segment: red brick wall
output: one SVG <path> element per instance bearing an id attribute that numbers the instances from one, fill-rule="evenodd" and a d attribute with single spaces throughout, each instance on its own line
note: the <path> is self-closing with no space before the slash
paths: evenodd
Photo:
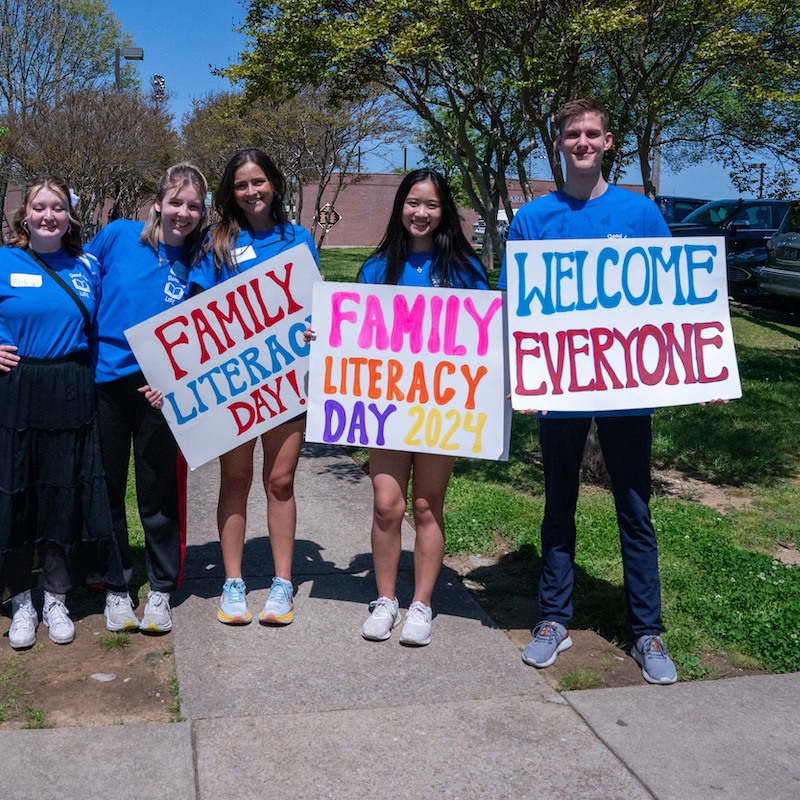
<path id="1" fill-rule="evenodd" d="M 341 192 L 333 205 L 340 219 L 325 237 L 325 246 L 347 246 L 375 247 L 382 237 L 387 225 L 394 197 L 404 175 L 400 174 L 371 174 L 360 176 L 360 180 L 345 187 Z M 317 186 L 304 188 L 303 197 L 303 216 L 300 222 L 313 233 L 315 240 L 319 239 L 321 228 L 312 220 Z M 322 197 L 321 206 L 331 201 L 334 191 L 332 184 L 336 179 L 335 175 Z"/>
<path id="2" fill-rule="evenodd" d="M 328 233 L 325 239 L 325 246 L 357 247 L 373 247 L 378 244 L 386 228 L 397 189 L 404 176 L 398 173 L 361 174 L 360 180 L 344 187 L 333 206 L 342 218 Z M 303 208 L 301 222 L 318 240 L 321 229 L 312 220 L 317 186 L 306 186 L 303 193 Z M 6 219 L 10 220 L 20 201 L 20 187 L 10 185 L 6 202 Z M 462 225 L 466 236 L 470 241 L 473 226 L 480 216 L 474 210 L 461 208 Z M 518 181 L 509 180 L 509 193 L 514 211 L 523 204 L 524 200 Z M 552 191 L 555 187 L 553 181 L 532 181 L 533 196 L 537 197 Z M 330 201 L 333 195 L 333 188 L 330 184 L 324 193 L 321 206 Z M 623 185 L 627 188 L 642 193 L 641 186 Z M 139 218 L 145 219 L 147 208 Z"/>
<path id="3" fill-rule="evenodd" d="M 340 193 L 333 206 L 341 218 L 328 233 L 325 239 L 325 246 L 354 247 L 373 247 L 378 244 L 386 228 L 397 189 L 404 176 L 398 173 L 380 174 L 361 174 L 360 180 L 345 187 Z M 312 232 L 317 242 L 321 228 L 312 220 L 317 186 L 306 186 L 303 193 L 303 207 L 301 223 Z M 474 210 L 461 208 L 462 226 L 469 241 L 473 226 L 480 216 Z M 510 180 L 508 184 L 512 207 L 515 211 L 525 202 L 518 181 Z M 535 198 L 554 190 L 555 186 L 552 181 L 535 180 L 530 184 Z M 321 207 L 332 200 L 333 188 L 330 184 L 322 196 Z M 641 193 L 642 187 L 624 185 L 624 187 Z"/>

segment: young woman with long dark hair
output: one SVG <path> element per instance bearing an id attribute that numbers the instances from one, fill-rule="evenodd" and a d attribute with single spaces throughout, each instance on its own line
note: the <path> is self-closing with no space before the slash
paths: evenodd
<path id="1" fill-rule="evenodd" d="M 218 217 L 206 246 L 209 255 L 191 274 L 191 291 L 207 289 L 292 247 L 305 243 L 317 261 L 316 249 L 311 235 L 303 228 L 290 222 L 284 204 L 286 181 L 271 159 L 259 149 L 249 149 L 236 154 L 226 166 L 213 203 Z M 268 597 L 258 620 L 265 625 L 288 625 L 294 619 L 294 591 L 292 573 L 296 520 L 294 481 L 306 421 L 302 415 L 261 434 L 263 461 L 262 479 L 267 499 L 267 523 L 275 571 Z M 225 577 L 217 616 L 220 622 L 231 625 L 247 624 L 253 619 L 247 605 L 246 588 L 242 573 L 242 562 L 246 530 L 247 502 L 254 472 L 255 438 L 220 457 L 221 479 L 217 514 Z"/>
<path id="2" fill-rule="evenodd" d="M 377 641 L 389 639 L 392 629 L 400 620 L 399 604 L 395 592 L 401 549 L 401 525 L 406 509 L 409 480 L 411 484 L 413 514 L 416 533 L 414 552 L 414 594 L 403 624 L 400 640 L 402 644 L 421 646 L 430 643 L 432 614 L 431 596 L 441 568 L 445 545 L 443 511 L 445 495 L 456 458 L 444 455 L 377 449 L 369 449 L 370 473 L 374 491 L 374 502 L 371 538 L 378 599 L 370 604 L 371 615 L 363 624 L 362 637 Z M 456 205 L 443 177 L 433 170 L 419 169 L 405 176 L 397 191 L 386 232 L 372 256 L 362 266 L 358 278 L 360 282 L 412 286 L 488 289 L 485 273 L 463 233 Z"/>

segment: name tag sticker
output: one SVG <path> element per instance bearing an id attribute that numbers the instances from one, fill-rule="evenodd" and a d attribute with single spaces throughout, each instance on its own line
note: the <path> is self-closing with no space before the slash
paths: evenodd
<path id="1" fill-rule="evenodd" d="M 43 284 L 43 276 L 34 274 L 12 273 L 10 275 L 10 286 L 16 288 L 41 288 Z"/>
<path id="2" fill-rule="evenodd" d="M 232 251 L 232 255 L 237 263 L 254 259 L 256 256 L 256 252 L 252 245 L 248 245 L 240 248 L 234 248 Z"/>

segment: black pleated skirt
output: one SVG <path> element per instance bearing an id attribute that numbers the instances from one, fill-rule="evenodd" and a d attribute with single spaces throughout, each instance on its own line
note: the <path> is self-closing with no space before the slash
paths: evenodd
<path id="1" fill-rule="evenodd" d="M 32 586 L 32 572 L 41 565 L 40 548 L 45 541 L 64 547 L 73 583 L 121 583 L 121 562 L 113 531 L 108 497 L 102 465 L 92 366 L 88 354 L 81 352 L 60 359 L 24 359 L 7 373 L 0 373 L 0 594 L 2 601 Z"/>

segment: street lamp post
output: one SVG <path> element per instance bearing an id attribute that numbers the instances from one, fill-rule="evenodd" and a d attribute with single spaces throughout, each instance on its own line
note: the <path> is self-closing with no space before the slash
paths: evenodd
<path id="1" fill-rule="evenodd" d="M 144 57 L 143 49 L 138 47 L 129 47 L 119 48 L 115 48 L 115 92 L 121 92 L 121 59 L 142 61 Z M 116 195 L 114 204 L 109 214 L 109 221 L 117 219 L 120 215 L 120 182 L 117 180 Z"/>
<path id="2" fill-rule="evenodd" d="M 121 59 L 132 60 L 143 60 L 144 56 L 143 49 L 138 47 L 129 47 L 119 48 L 115 48 L 115 89 L 117 92 L 121 91 Z"/>

